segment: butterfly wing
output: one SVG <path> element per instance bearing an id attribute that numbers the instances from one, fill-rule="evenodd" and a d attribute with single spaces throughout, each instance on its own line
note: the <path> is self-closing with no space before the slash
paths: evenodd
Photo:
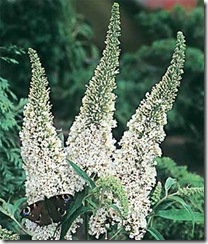
<path id="1" fill-rule="evenodd" d="M 36 223 L 41 226 L 50 224 L 52 221 L 47 209 L 44 201 L 39 201 L 37 202 L 27 206 L 26 208 L 21 211 L 20 215 L 25 218 L 27 218 L 32 221 Z"/>
<path id="2" fill-rule="evenodd" d="M 57 223 L 61 221 L 65 215 L 66 214 L 66 210 L 68 209 L 70 204 L 73 199 L 71 195 L 67 194 L 64 194 L 60 195 L 54 196 L 50 198 L 49 199 L 45 197 L 45 200 L 42 200 L 27 206 L 26 208 L 22 210 L 20 214 L 23 218 L 27 218 L 41 226 L 50 225 L 48 224 L 54 223 L 52 222 Z"/>
<path id="3" fill-rule="evenodd" d="M 51 197 L 47 202 L 48 207 L 49 209 L 49 213 L 54 223 L 60 222 L 66 214 L 67 211 L 71 202 L 72 202 L 73 198 L 71 195 L 67 194 L 61 194 L 63 195 L 59 195 Z"/>

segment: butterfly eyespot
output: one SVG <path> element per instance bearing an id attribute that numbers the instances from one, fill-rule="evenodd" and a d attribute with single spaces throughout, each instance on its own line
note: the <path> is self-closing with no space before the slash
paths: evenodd
<path id="1" fill-rule="evenodd" d="M 62 216 L 64 216 L 66 214 L 66 210 L 62 209 L 63 208 L 59 208 L 57 209 L 58 211 L 61 215 Z"/>
<path id="2" fill-rule="evenodd" d="M 22 214 L 23 217 L 30 215 L 31 211 L 30 207 L 25 207 L 27 208 L 23 209 Z"/>
<path id="3" fill-rule="evenodd" d="M 63 200 L 66 202 L 67 202 L 71 199 L 71 195 L 67 194 L 63 195 L 62 196 Z"/>

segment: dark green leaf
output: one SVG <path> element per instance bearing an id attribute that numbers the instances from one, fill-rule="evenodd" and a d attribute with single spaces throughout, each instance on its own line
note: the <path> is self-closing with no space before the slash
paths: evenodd
<path id="1" fill-rule="evenodd" d="M 81 177 L 88 183 L 91 188 L 95 188 L 96 185 L 95 184 L 89 176 L 78 166 L 74 163 L 72 161 L 68 160 L 68 161 L 71 165 L 77 174 Z"/>
<path id="2" fill-rule="evenodd" d="M 20 63 L 16 60 L 11 58 L 5 57 L 1 57 L 1 59 L 9 63 L 17 64 Z"/>
<path id="3" fill-rule="evenodd" d="M 85 191 L 80 192 L 76 193 L 75 198 L 74 204 L 72 206 L 67 213 L 65 217 L 63 222 L 67 221 L 70 216 L 82 205 L 82 202 L 85 196 Z"/>
<path id="4" fill-rule="evenodd" d="M 4 210 L 6 209 L 0 206 L 0 212 L 1 212 L 6 215 L 8 216 L 8 211 L 6 210 Z"/>
<path id="5" fill-rule="evenodd" d="M 32 236 L 28 235 L 20 235 L 20 240 L 32 240 Z"/>
<path id="6" fill-rule="evenodd" d="M 192 217 L 193 216 L 195 222 L 199 222 L 203 223 L 204 221 L 204 215 L 203 213 L 195 212 L 192 213 L 192 216 L 188 213 L 185 209 L 171 209 L 169 210 L 161 210 L 156 213 L 155 216 L 157 216 L 168 219 L 180 221 L 192 221 Z"/>
<path id="7" fill-rule="evenodd" d="M 187 204 L 186 203 L 183 199 L 177 196 L 172 196 L 168 197 L 168 198 L 173 200 L 177 202 L 183 206 L 184 208 L 189 214 L 192 220 L 193 226 L 192 232 L 193 234 L 195 224 L 194 215 L 193 217 L 193 212 L 190 206 Z"/>
<path id="8" fill-rule="evenodd" d="M 14 207 L 16 213 L 18 210 L 20 210 L 20 208 L 22 204 L 23 203 L 28 199 L 25 197 L 23 197 L 21 198 L 16 201 L 15 200 Z"/>
<path id="9" fill-rule="evenodd" d="M 175 196 L 170 196 L 167 198 L 175 201 L 182 205 L 187 211 L 191 216 L 193 212 L 191 208 L 181 197 Z"/>
<path id="10" fill-rule="evenodd" d="M 168 177 L 166 181 L 164 186 L 166 194 L 167 196 L 168 194 L 168 192 L 171 187 L 175 184 L 176 184 L 176 180 L 170 177 Z"/>
<path id="11" fill-rule="evenodd" d="M 63 220 L 57 227 L 56 230 L 59 229 L 59 228 L 62 224 L 64 227 L 66 222 L 67 223 L 76 210 L 80 208 L 82 206 L 82 202 L 85 196 L 85 191 L 80 192 L 76 193 L 75 197 L 74 198 L 74 204 L 70 207 L 65 216 Z"/>
<path id="12" fill-rule="evenodd" d="M 111 204 L 110 207 L 114 209 L 119 215 L 123 220 L 123 216 L 122 213 L 118 207 L 117 205 L 113 204 Z"/>
<path id="13" fill-rule="evenodd" d="M 147 227 L 147 231 L 157 240 L 165 240 L 163 236 L 154 228 L 153 227 L 149 227 L 148 229 Z"/>
<path id="14" fill-rule="evenodd" d="M 73 222 L 76 218 L 82 214 L 86 213 L 87 212 L 91 212 L 91 208 L 82 206 L 79 207 L 81 208 L 79 208 L 72 214 L 68 220 L 63 223 L 61 229 L 60 240 L 64 240 L 64 236 L 66 235 Z"/>
<path id="15" fill-rule="evenodd" d="M 63 149 L 64 147 L 64 136 L 63 132 L 61 132 L 58 134 L 58 137 L 61 141 Z"/>
<path id="16" fill-rule="evenodd" d="M 159 210 L 164 210 L 168 208 L 172 205 L 174 204 L 174 202 L 170 200 L 169 202 L 168 199 L 167 200 L 158 205 L 155 209 L 154 207 L 154 212 L 157 212 Z"/>

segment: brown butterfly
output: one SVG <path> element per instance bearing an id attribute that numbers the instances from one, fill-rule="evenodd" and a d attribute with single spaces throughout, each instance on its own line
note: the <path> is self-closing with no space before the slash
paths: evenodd
<path id="1" fill-rule="evenodd" d="M 66 214 L 68 208 L 73 198 L 71 195 L 67 194 L 64 194 L 60 195 L 54 196 L 50 198 L 45 197 L 45 200 L 41 200 L 29 205 L 21 211 L 20 215 L 24 218 L 28 218 L 30 220 L 41 226 L 49 225 L 49 224 L 53 223 L 57 223 L 61 221 Z"/>

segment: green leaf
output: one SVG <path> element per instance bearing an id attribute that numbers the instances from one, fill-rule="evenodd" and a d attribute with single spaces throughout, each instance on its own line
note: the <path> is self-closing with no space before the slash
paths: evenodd
<path id="1" fill-rule="evenodd" d="M 71 165 L 77 174 L 85 180 L 89 185 L 92 189 L 95 188 L 96 185 L 95 184 L 89 176 L 78 166 L 74 163 L 72 161 L 68 160 L 68 161 Z"/>
<path id="2" fill-rule="evenodd" d="M 67 221 L 72 214 L 82 205 L 82 202 L 85 196 L 85 191 L 81 191 L 83 192 L 79 192 L 75 195 L 75 199 L 74 203 L 67 213 L 63 221 L 63 222 Z"/>
<path id="3" fill-rule="evenodd" d="M 15 213 L 19 210 L 22 204 L 23 203 L 28 199 L 25 197 L 23 197 L 15 201 L 14 205 Z"/>
<path id="4" fill-rule="evenodd" d="M 62 225 L 60 237 L 60 240 L 64 240 L 64 237 L 67 233 L 73 222 L 76 218 L 82 214 L 87 213 L 85 212 L 90 212 L 92 211 L 91 208 L 83 206 L 79 206 L 81 207 L 79 208 L 72 214 L 68 220 L 69 221 L 65 221 Z"/>
<path id="5" fill-rule="evenodd" d="M 164 185 L 166 195 L 167 197 L 168 193 L 169 189 L 175 184 L 176 184 L 176 180 L 170 177 L 168 177 L 165 183 L 165 187 Z"/>
<path id="6" fill-rule="evenodd" d="M 20 205 L 27 200 L 27 197 L 21 197 L 23 198 L 19 198 L 19 199 L 15 201 L 14 206 L 17 208 L 19 208 Z"/>
<path id="7" fill-rule="evenodd" d="M 8 89 L 8 83 L 9 83 L 7 79 L 5 79 L 2 77 L 0 77 L 1 85 L 1 89 L 3 90 Z"/>
<path id="8" fill-rule="evenodd" d="M 203 213 L 195 212 L 192 213 L 192 216 L 184 209 L 172 209 L 168 210 L 161 210 L 156 213 L 155 216 L 161 217 L 167 219 L 175 220 L 180 221 L 193 221 L 192 218 L 193 215 L 193 217 L 195 222 L 198 222 L 203 223 L 204 221 L 204 215 Z"/>
<path id="9" fill-rule="evenodd" d="M 121 211 L 118 207 L 117 205 L 113 204 L 111 204 L 110 207 L 114 209 L 119 215 L 123 220 L 123 216 Z"/>
<path id="10" fill-rule="evenodd" d="M 15 207 L 13 207 L 15 206 L 9 203 L 7 203 L 7 206 L 6 206 L 8 210 L 8 212 L 10 216 L 14 216 L 14 215 L 16 211 Z"/>
<path id="11" fill-rule="evenodd" d="M 165 240 L 163 236 L 154 228 L 153 227 L 149 227 L 148 229 L 147 227 L 147 231 L 157 240 Z"/>
<path id="12" fill-rule="evenodd" d="M 9 63 L 17 64 L 20 63 L 16 60 L 12 58 L 5 57 L 1 57 L 1 59 Z"/>
<path id="13" fill-rule="evenodd" d="M 2 206 L 0 206 L 0 212 L 1 212 L 6 215 L 9 216 L 10 216 L 10 214 L 8 208 L 8 204 L 4 199 L 0 198 L 0 202 L 2 202 Z"/>
<path id="14" fill-rule="evenodd" d="M 13 205 L 8 202 L 7 202 L 0 198 L 0 201 L 3 203 L 1 207 L 0 205 L 0 212 L 1 212 L 6 215 L 10 217 L 14 216 L 15 210 L 16 212 L 14 205 Z"/>
<path id="15" fill-rule="evenodd" d="M 6 210 L 4 210 L 6 209 L 0 206 L 0 212 L 1 212 L 6 215 L 8 216 L 8 211 Z"/>
<path id="16" fill-rule="evenodd" d="M 74 203 L 71 208 L 70 207 L 66 214 L 64 218 L 61 222 L 57 227 L 56 230 L 59 229 L 60 226 L 65 226 L 65 225 L 69 220 L 74 213 L 78 209 L 82 206 L 82 202 L 85 196 L 85 190 L 84 190 L 81 192 L 76 193 L 75 197 L 74 198 Z"/>
<path id="17" fill-rule="evenodd" d="M 154 207 L 154 212 L 156 212 L 160 210 L 164 210 L 168 208 L 174 204 L 174 202 L 170 200 L 169 199 L 169 202 L 167 198 L 165 201 L 161 203 L 155 208 Z"/>
<path id="18" fill-rule="evenodd" d="M 170 196 L 167 198 L 175 201 L 181 204 L 187 211 L 191 216 L 193 212 L 190 206 L 181 198 L 177 196 Z"/>
<path id="19" fill-rule="evenodd" d="M 62 146 L 63 149 L 64 147 L 64 136 L 63 132 L 61 132 L 58 134 L 58 138 L 61 140 Z"/>
<path id="20" fill-rule="evenodd" d="M 187 214 L 188 212 L 192 220 L 193 225 L 192 234 L 194 231 L 195 221 L 194 219 L 193 212 L 190 206 L 187 204 L 186 203 L 183 199 L 177 196 L 169 196 L 168 198 L 177 202 L 182 205 L 187 212 Z"/>
<path id="21" fill-rule="evenodd" d="M 28 235 L 20 235 L 20 240 L 32 240 L 32 236 Z"/>

